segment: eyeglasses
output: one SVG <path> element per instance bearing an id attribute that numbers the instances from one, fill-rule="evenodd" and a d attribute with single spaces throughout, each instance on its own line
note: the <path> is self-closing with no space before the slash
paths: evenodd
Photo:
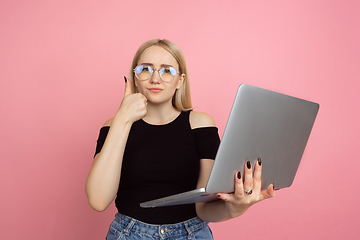
<path id="1" fill-rule="evenodd" d="M 181 74 L 178 72 L 177 72 L 175 68 L 170 66 L 165 66 L 159 69 L 154 68 L 149 65 L 143 64 L 142 64 L 133 69 L 138 80 L 145 81 L 151 78 L 154 72 L 154 71 L 158 71 L 159 74 L 161 79 L 165 82 L 170 82 L 175 79 L 177 74 Z"/>

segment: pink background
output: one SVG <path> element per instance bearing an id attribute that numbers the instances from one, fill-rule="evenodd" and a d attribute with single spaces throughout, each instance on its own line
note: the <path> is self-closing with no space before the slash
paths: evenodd
<path id="1" fill-rule="evenodd" d="M 203 1 L 94 1 L 4 1 L 0 2 L 0 95 L 1 117 L 0 132 L 0 239 L 7 239 L 103 239 L 116 211 L 112 204 L 104 213 L 96 213 L 88 205 L 84 190 L 85 180 L 91 165 L 99 129 L 106 120 L 114 115 L 122 98 L 124 84 L 122 75 L 127 75 L 133 55 L 141 43 L 152 38 L 167 38 L 178 44 L 186 56 L 190 71 L 192 98 L 197 110 L 212 114 L 222 134 L 238 84 L 245 83 L 273 90 L 320 103 L 321 107 L 296 178 L 292 187 L 277 192 L 275 198 L 259 203 L 239 218 L 222 223 L 211 224 L 216 239 L 359 239 L 359 180 L 360 98 L 359 94 L 360 66 L 360 1 Z"/>

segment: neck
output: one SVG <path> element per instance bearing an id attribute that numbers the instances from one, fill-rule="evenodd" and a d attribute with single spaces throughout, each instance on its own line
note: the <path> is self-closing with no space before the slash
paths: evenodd
<path id="1" fill-rule="evenodd" d="M 146 115 L 143 119 L 144 121 L 151 124 L 160 125 L 168 123 L 174 120 L 180 113 L 180 111 L 176 109 L 172 106 L 171 102 L 167 104 L 155 104 L 148 102 L 147 107 L 147 113 Z"/>

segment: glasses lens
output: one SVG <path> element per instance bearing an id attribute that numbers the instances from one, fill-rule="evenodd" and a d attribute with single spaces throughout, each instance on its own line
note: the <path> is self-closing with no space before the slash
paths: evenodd
<path id="1" fill-rule="evenodd" d="M 146 65 L 139 65 L 139 66 L 135 68 L 135 73 L 138 79 L 142 80 L 146 80 L 150 78 L 152 74 L 153 71 L 151 67 Z"/>
<path id="2" fill-rule="evenodd" d="M 175 68 L 168 66 L 169 67 L 164 67 L 160 69 L 160 75 L 163 81 L 168 82 L 172 81 L 176 76 L 177 72 Z"/>

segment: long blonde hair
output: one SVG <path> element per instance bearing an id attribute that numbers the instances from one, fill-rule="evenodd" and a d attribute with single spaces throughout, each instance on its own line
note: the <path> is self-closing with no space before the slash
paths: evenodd
<path id="1" fill-rule="evenodd" d="M 163 48 L 169 52 L 173 56 L 177 62 L 179 66 L 179 70 L 180 74 L 185 74 L 184 80 L 180 88 L 176 90 L 174 95 L 172 99 L 172 105 L 177 109 L 181 111 L 188 111 L 193 108 L 191 103 L 190 90 L 189 77 L 186 63 L 185 58 L 182 52 L 179 47 L 172 42 L 168 40 L 164 39 L 154 39 L 146 42 L 140 46 L 135 55 L 133 59 L 129 74 L 128 76 L 132 86 L 132 92 L 134 93 L 139 92 L 135 84 L 134 77 L 134 72 L 133 70 L 137 65 L 141 55 L 146 48 L 153 46 L 159 46 Z"/>

